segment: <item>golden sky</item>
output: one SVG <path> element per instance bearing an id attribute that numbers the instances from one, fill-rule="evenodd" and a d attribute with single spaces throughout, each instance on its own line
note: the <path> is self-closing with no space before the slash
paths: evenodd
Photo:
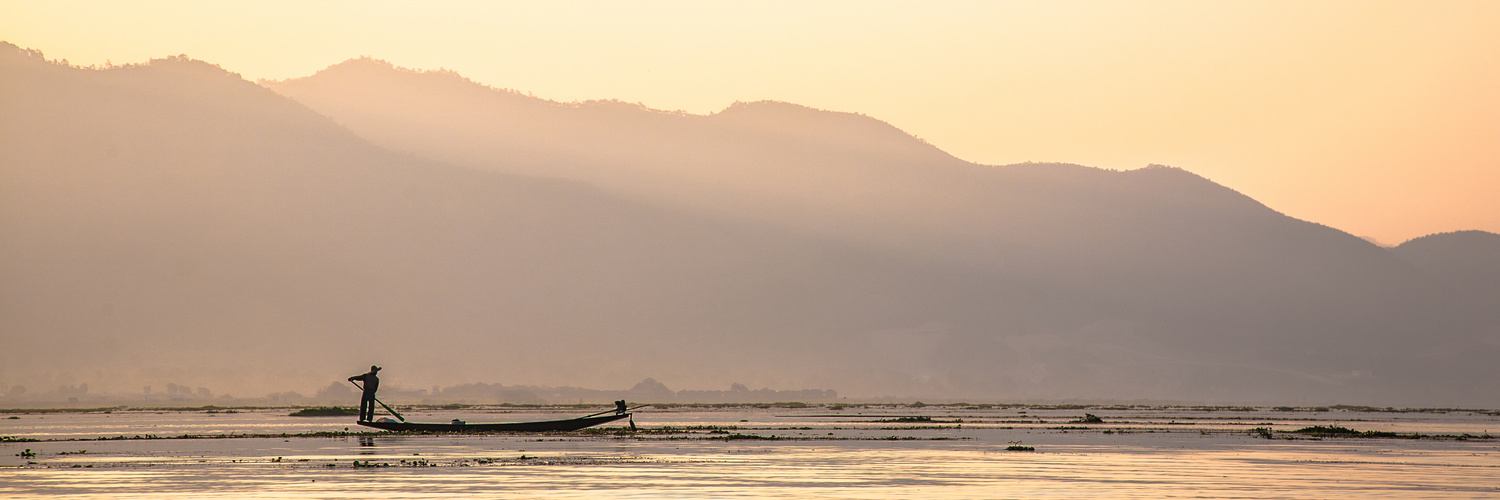
<path id="1" fill-rule="evenodd" d="M 1430 233 L 1466 229 L 1500 230 L 1500 27 L 1500 1 L 1330 1 L 706 2 L 400 2 L 354 1 L 157 2 L 0 0 L 0 39 L 76 64 L 131 63 L 178 53 L 205 60 L 252 79 L 302 77 L 341 60 L 366 55 L 411 68 L 449 68 L 479 82 L 562 101 L 614 98 L 664 109 L 710 114 L 735 101 L 774 100 L 873 115 L 962 158 L 987 165 L 1052 160 L 1122 170 L 1157 163 L 1181 167 L 1247 194 L 1284 213 L 1392 244 Z"/>

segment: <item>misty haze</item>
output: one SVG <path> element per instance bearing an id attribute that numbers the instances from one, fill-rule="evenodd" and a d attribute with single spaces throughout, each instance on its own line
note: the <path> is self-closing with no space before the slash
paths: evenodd
<path id="1" fill-rule="evenodd" d="M 475 83 L 454 72 L 408 70 L 371 58 L 351 59 L 301 79 L 250 82 L 209 62 L 174 56 L 137 65 L 85 68 L 46 60 L 40 53 L 3 43 L 0 65 L 0 407 L 62 402 L 102 407 L 128 401 L 350 403 L 343 377 L 377 362 L 392 400 L 538 403 L 631 400 L 667 402 L 891 400 L 958 401 L 1186 401 L 1265 404 L 1494 405 L 1500 371 L 1500 235 L 1475 230 L 1431 235 L 1386 248 L 1328 226 L 1290 218 L 1228 187 L 1168 165 L 1118 171 L 1067 164 L 980 165 L 961 160 L 874 117 L 776 102 L 742 102 L 704 116 L 615 101 L 555 102 Z"/>

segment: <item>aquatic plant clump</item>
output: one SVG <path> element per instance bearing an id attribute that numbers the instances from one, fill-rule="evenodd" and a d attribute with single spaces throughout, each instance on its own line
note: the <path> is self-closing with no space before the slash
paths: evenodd
<path id="1" fill-rule="evenodd" d="M 1422 438 L 1421 434 L 1416 433 L 1405 435 L 1383 431 L 1360 431 L 1340 426 L 1325 425 L 1317 425 L 1294 430 L 1289 432 L 1318 437 L 1342 437 L 1365 438 L 1411 438 L 1415 439 Z"/>
<path id="2" fill-rule="evenodd" d="M 1090 413 L 1086 413 L 1084 417 L 1070 422 L 1071 423 L 1096 424 L 1101 424 L 1106 422 L 1103 419 L 1095 415 Z"/>
<path id="3" fill-rule="evenodd" d="M 289 416 L 298 417 L 337 416 L 358 416 L 360 411 L 356 408 L 348 408 L 336 406 L 331 407 L 309 407 L 298 410 L 289 414 Z"/>

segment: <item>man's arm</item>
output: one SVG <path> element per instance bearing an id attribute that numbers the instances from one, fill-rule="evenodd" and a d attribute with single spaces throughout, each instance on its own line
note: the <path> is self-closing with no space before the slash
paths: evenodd
<path id="1" fill-rule="evenodd" d="M 350 381 L 364 381 L 366 378 L 366 374 L 359 374 L 361 375 L 352 376 L 347 379 Z"/>

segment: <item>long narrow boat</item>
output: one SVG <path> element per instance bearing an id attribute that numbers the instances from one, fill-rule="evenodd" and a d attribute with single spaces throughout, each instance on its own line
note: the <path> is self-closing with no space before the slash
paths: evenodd
<path id="1" fill-rule="evenodd" d="M 376 421 L 361 421 L 356 423 L 364 426 L 393 431 L 444 432 L 467 433 L 486 432 L 537 432 L 572 431 L 607 423 L 630 417 L 631 413 L 627 412 L 596 416 L 589 416 L 570 419 L 543 421 L 500 423 L 466 423 L 462 422 L 446 423 L 428 423 L 400 422 L 383 419 Z"/>

